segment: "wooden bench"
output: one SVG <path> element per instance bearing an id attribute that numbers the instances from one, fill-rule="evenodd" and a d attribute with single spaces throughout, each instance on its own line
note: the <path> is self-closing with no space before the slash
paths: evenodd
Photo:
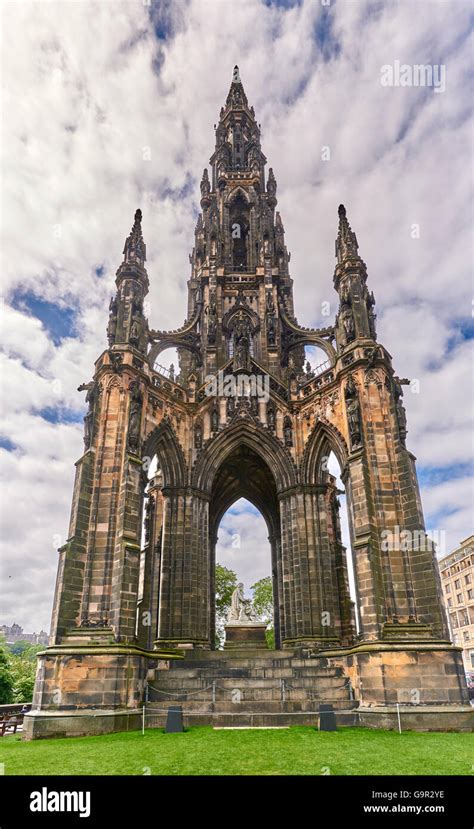
<path id="1" fill-rule="evenodd" d="M 15 715 L 11 717 L 4 717 L 0 722 L 0 736 L 4 736 L 7 731 L 11 730 L 15 734 L 18 726 L 22 724 L 23 720 L 23 717 L 19 717 Z"/>

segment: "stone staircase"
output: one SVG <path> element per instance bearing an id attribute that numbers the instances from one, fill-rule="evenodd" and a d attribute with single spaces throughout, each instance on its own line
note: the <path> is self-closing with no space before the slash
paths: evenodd
<path id="1" fill-rule="evenodd" d="M 172 661 L 148 673 L 147 726 L 152 727 L 164 726 L 168 707 L 182 705 L 185 725 L 212 725 L 216 727 L 259 727 L 299 725 L 319 725 L 319 703 L 333 704 L 338 725 L 355 725 L 357 703 L 353 700 L 348 680 L 341 668 L 328 665 L 327 660 L 302 658 L 298 652 L 290 650 L 268 651 L 233 650 L 233 651 L 187 652 L 183 661 Z"/>

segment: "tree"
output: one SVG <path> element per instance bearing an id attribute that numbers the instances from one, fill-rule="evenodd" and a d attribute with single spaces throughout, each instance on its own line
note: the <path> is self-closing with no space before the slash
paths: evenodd
<path id="1" fill-rule="evenodd" d="M 253 594 L 253 605 L 260 619 L 265 622 L 267 628 L 266 632 L 267 644 L 270 649 L 275 649 L 274 626 L 274 613 L 272 579 L 268 576 L 261 579 L 251 586 Z"/>
<path id="2" fill-rule="evenodd" d="M 26 652 L 32 647 L 31 642 L 24 640 L 17 640 L 17 641 L 9 645 L 8 646 L 11 654 L 16 656 L 20 656 Z"/>
<path id="3" fill-rule="evenodd" d="M 8 652 L 2 643 L 0 641 L 0 704 L 7 704 L 13 702 L 13 691 L 14 681 L 11 670 L 10 663 L 10 658 Z"/>
<path id="4" fill-rule="evenodd" d="M 21 642 L 27 646 L 22 648 L 19 653 L 14 653 L 13 650 L 18 643 L 11 647 L 12 655 L 10 659 L 10 668 L 13 681 L 12 697 L 12 701 L 18 703 L 28 703 L 32 701 L 36 671 L 37 661 L 36 656 L 38 652 L 45 648 L 41 645 L 36 645 Z"/>
<path id="5" fill-rule="evenodd" d="M 230 569 L 217 563 L 215 571 L 216 618 L 216 647 L 221 647 L 224 639 L 224 627 L 231 604 L 232 595 L 238 583 L 236 573 Z"/>

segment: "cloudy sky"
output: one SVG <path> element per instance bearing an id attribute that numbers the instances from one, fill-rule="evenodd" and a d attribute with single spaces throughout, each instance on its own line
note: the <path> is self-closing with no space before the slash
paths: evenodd
<path id="1" fill-rule="evenodd" d="M 326 300 L 336 312 L 336 295 L 332 287 L 338 204 L 345 203 L 377 302 L 379 338 L 392 354 L 398 375 L 419 380 L 419 393 L 405 392 L 409 432 L 407 445 L 417 456 L 427 527 L 446 534 L 446 551 L 473 532 L 471 340 L 472 336 L 470 131 L 469 90 L 472 79 L 469 2 L 411 0 L 406 2 L 234 0 L 103 0 L 63 2 L 7 2 L 3 3 L 2 330 L 1 374 L 4 394 L 0 438 L 2 469 L 2 581 L 7 591 L 1 602 L 0 624 L 18 622 L 27 630 L 49 628 L 58 547 L 66 538 L 75 461 L 81 455 L 84 396 L 76 387 L 91 378 L 95 359 L 106 345 L 105 329 L 116 268 L 137 207 L 141 207 L 151 283 L 149 316 L 152 327 L 174 328 L 183 321 L 201 173 L 214 147 L 213 126 L 227 94 L 234 64 L 239 63 L 244 88 L 262 126 L 262 146 L 278 181 L 279 206 L 285 227 L 299 321 L 306 326 L 328 324 L 320 309 Z M 270 571 L 264 521 L 240 501 L 221 523 L 220 560 L 236 569 L 247 586 Z M 445 89 L 382 85 L 381 70 L 394 63 L 445 66 Z M 240 547 L 232 546 L 234 534 L 240 534 Z"/>

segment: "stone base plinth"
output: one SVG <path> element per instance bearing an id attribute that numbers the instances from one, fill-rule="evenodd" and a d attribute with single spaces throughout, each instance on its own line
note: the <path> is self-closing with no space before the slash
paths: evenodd
<path id="1" fill-rule="evenodd" d="M 266 625 L 258 622 L 250 622 L 246 623 L 228 623 L 225 627 L 225 641 L 224 650 L 243 648 L 258 649 L 266 649 L 267 645 L 265 633 L 266 629 Z"/>

